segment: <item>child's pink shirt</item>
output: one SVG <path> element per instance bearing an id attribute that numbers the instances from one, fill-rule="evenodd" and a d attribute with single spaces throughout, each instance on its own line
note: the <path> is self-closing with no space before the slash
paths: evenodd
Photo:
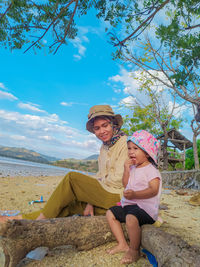
<path id="1" fill-rule="evenodd" d="M 129 200 L 124 197 L 122 197 L 121 203 L 122 207 L 129 205 L 136 204 L 141 208 L 147 212 L 154 220 L 157 220 L 159 207 L 160 199 L 162 184 L 162 180 L 161 175 L 158 169 L 156 169 L 151 163 L 144 167 L 138 168 L 134 167 L 136 166 L 131 166 L 130 170 L 130 174 L 129 178 L 128 183 L 125 190 L 130 189 L 134 191 L 138 191 L 143 190 L 149 187 L 148 183 L 153 179 L 157 177 L 160 178 L 160 182 L 159 191 L 157 195 L 151 198 L 145 199 L 133 199 Z"/>

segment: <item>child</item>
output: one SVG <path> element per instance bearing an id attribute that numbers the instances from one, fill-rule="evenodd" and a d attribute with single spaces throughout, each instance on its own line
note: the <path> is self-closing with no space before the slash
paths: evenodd
<path id="1" fill-rule="evenodd" d="M 140 130 L 133 133 L 132 137 L 129 137 L 127 142 L 129 159 L 124 163 L 124 172 L 122 180 L 123 185 L 125 188 L 121 202 L 121 206 L 116 206 L 112 207 L 107 211 L 106 216 L 111 229 L 118 243 L 118 245 L 107 251 L 110 254 L 114 254 L 123 251 L 125 252 L 124 256 L 121 261 L 122 264 L 127 264 L 138 261 L 141 235 L 141 230 L 140 226 L 144 224 L 152 224 L 157 220 L 158 214 L 159 202 L 162 185 L 160 171 L 156 168 L 157 164 L 157 157 L 159 146 L 158 140 L 150 133 L 144 130 Z M 127 231 L 129 236 L 130 244 L 128 245 L 125 239 L 121 225 L 122 222 L 126 222 Z"/>

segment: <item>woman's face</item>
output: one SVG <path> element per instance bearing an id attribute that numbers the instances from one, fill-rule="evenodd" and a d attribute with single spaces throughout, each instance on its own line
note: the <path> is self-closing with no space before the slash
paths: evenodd
<path id="1" fill-rule="evenodd" d="M 94 133 L 98 139 L 99 139 L 103 142 L 107 142 L 110 141 L 113 135 L 113 131 L 111 123 L 109 120 L 100 118 L 96 118 L 94 121 L 93 127 Z"/>

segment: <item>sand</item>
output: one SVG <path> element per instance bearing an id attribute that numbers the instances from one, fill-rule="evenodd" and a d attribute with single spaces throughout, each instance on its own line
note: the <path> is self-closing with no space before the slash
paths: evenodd
<path id="1" fill-rule="evenodd" d="M 161 227 L 166 231 L 173 234 L 179 235 L 190 244 L 200 246 L 200 206 L 191 206 L 188 201 L 197 191 L 187 189 L 183 191 L 165 188 L 164 187 L 161 199 L 161 214 L 164 221 L 163 225 Z M 24 213 L 30 212 L 42 208 L 45 203 L 40 203 L 30 204 L 31 201 L 40 199 L 42 195 L 45 202 L 47 200 L 63 176 L 48 176 L 32 177 L 28 177 L 5 177 L 0 178 L 0 186 L 1 190 L 0 199 L 0 210 L 19 210 Z M 50 267 L 73 267 L 113 266 L 121 266 L 119 262 L 122 256 L 121 253 L 111 256 L 106 253 L 106 249 L 114 245 L 114 242 L 96 248 L 86 252 L 77 252 L 73 247 L 67 246 L 58 248 L 51 250 L 47 256 L 41 261 L 23 261 L 20 265 L 20 267 L 34 267 L 38 266 L 43 267 L 49 266 Z M 152 266 L 144 256 L 135 264 L 131 264 L 128 266 L 141 266 L 145 267 Z"/>

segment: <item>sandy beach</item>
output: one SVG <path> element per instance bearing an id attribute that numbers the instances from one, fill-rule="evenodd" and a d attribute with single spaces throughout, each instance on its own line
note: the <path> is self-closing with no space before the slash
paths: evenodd
<path id="1" fill-rule="evenodd" d="M 198 192 L 190 189 L 179 190 L 164 188 L 163 187 L 161 201 L 161 215 L 164 222 L 162 226 L 162 229 L 170 233 L 178 235 L 190 244 L 200 246 L 200 206 L 194 206 L 189 204 L 188 200 Z M 45 202 L 49 197 L 63 176 L 20 177 L 0 177 L 0 184 L 1 191 L 0 198 L 0 210 L 19 210 L 23 213 L 34 211 L 42 208 L 45 203 L 39 203 L 29 204 L 34 200 L 38 200 L 42 195 Z M 106 249 L 114 245 L 114 243 L 110 243 L 103 246 L 98 247 L 89 251 L 77 252 L 73 247 L 67 246 L 58 248 L 51 250 L 47 256 L 41 261 L 25 261 L 20 264 L 20 267 L 35 267 L 37 266 L 44 267 L 48 266 L 53 267 L 73 267 L 112 266 L 121 266 L 119 262 L 122 256 L 120 253 L 112 256 L 106 254 Z M 131 264 L 128 266 L 152 266 L 144 256 L 135 264 Z"/>

